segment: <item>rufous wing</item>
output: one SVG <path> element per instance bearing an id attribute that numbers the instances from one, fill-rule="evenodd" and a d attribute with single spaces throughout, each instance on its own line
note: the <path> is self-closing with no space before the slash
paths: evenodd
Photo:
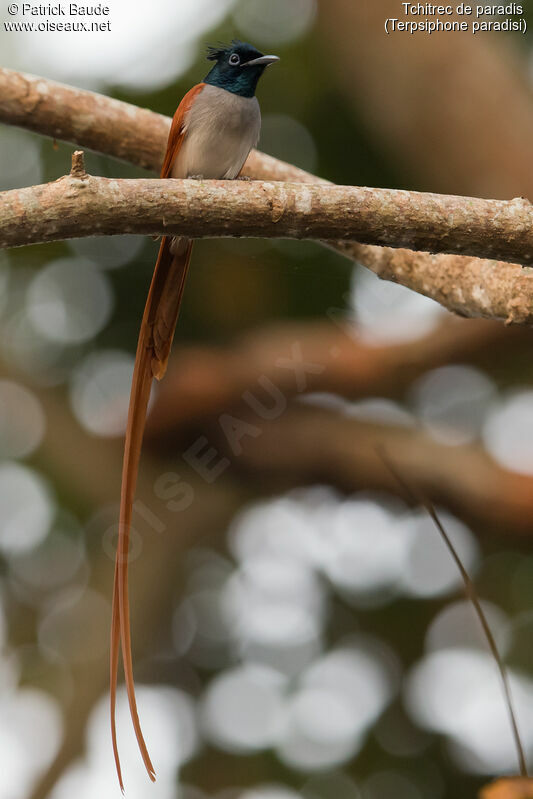
<path id="1" fill-rule="evenodd" d="M 196 98 L 204 88 L 206 84 L 200 83 L 187 92 L 183 98 L 174 115 L 167 143 L 167 147 L 160 175 L 161 178 L 169 178 L 171 175 L 172 168 L 180 149 L 186 134 L 186 122 L 187 116 Z"/>

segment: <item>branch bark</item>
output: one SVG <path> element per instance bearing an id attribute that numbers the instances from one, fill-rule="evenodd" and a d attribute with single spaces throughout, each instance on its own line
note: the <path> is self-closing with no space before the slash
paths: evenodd
<path id="1" fill-rule="evenodd" d="M 453 253 L 467 253 L 473 256 L 490 255 L 528 265 L 533 263 L 533 205 L 519 198 L 510 202 L 384 189 L 254 181 L 177 181 L 108 179 L 86 175 L 80 152 L 75 152 L 71 174 L 52 183 L 0 193 L 0 246 L 9 247 L 98 234 L 105 235 L 127 233 L 188 235 L 195 238 L 233 236 L 273 238 L 356 239 L 363 243 L 403 246 L 407 244 L 418 250 Z"/>
<path id="2" fill-rule="evenodd" d="M 160 169 L 171 120 L 161 115 L 109 98 L 6 69 L 0 69 L 0 121 L 29 129 L 42 134 L 72 142 L 152 170 Z M 503 319 L 508 322 L 529 323 L 533 322 L 533 303 L 531 296 L 529 276 L 517 265 L 450 255 L 428 256 L 408 250 L 376 247 L 351 242 L 329 243 L 352 260 L 359 261 L 384 279 L 392 280 L 434 299 L 452 311 L 464 315 Z M 279 180 L 328 185 L 326 181 L 257 151 L 253 150 L 243 171 L 245 175 L 264 180 Z"/>

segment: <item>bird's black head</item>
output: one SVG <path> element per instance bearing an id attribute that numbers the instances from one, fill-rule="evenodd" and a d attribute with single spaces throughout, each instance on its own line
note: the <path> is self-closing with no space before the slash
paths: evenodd
<path id="1" fill-rule="evenodd" d="M 253 97 L 255 92 L 258 81 L 267 66 L 279 60 L 277 56 L 269 55 L 264 55 L 254 47 L 249 44 L 234 40 L 229 46 L 209 47 L 207 59 L 216 62 L 203 82 L 226 90 L 244 97 Z"/>

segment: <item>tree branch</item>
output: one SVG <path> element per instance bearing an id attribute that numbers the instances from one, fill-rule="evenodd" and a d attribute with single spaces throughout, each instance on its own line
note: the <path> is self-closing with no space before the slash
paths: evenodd
<path id="1" fill-rule="evenodd" d="M 517 199 L 510 202 L 395 190 L 328 185 L 302 185 L 297 183 L 224 181 L 177 181 L 108 179 L 86 175 L 81 152 L 74 153 L 71 174 L 52 183 L 0 193 L 0 246 L 14 246 L 98 234 L 140 233 L 145 234 L 169 233 L 194 237 L 245 236 L 269 238 L 356 239 L 364 243 L 400 246 L 407 244 L 418 250 L 454 253 L 465 252 L 472 256 L 490 255 L 527 264 L 533 263 L 533 207 L 527 200 Z"/>
<path id="2" fill-rule="evenodd" d="M 347 493 L 363 490 L 380 490 L 402 496 L 401 488 L 380 456 L 380 449 L 386 451 L 404 478 L 432 502 L 447 507 L 483 534 L 487 532 L 527 537 L 531 536 L 533 512 L 533 478 L 502 468 L 477 443 L 451 447 L 437 442 L 416 428 L 366 422 L 328 409 L 292 402 L 280 417 L 271 421 L 258 420 L 257 415 L 240 409 L 234 411 L 237 424 L 251 431 L 239 439 L 240 452 L 236 455 L 217 418 L 202 426 L 210 446 L 214 446 L 221 457 L 228 457 L 248 480 L 254 475 L 262 488 L 269 485 L 279 488 L 294 485 L 325 483 Z"/>
<path id="3" fill-rule="evenodd" d="M 155 442 L 164 441 L 172 430 L 183 430 L 200 425 L 223 409 L 240 407 L 249 391 L 269 392 L 264 386 L 272 385 L 287 399 L 300 395 L 302 391 L 290 369 L 283 368 L 283 360 L 297 347 L 303 361 L 319 367 L 306 376 L 306 392 L 334 394 L 350 400 L 366 397 L 402 397 L 412 382 L 427 371 L 455 362 L 473 362 L 489 349 L 492 363 L 497 364 L 509 358 L 509 346 L 515 352 L 531 349 L 532 337 L 528 328 L 515 326 L 511 328 L 486 320 L 465 320 L 449 316 L 426 336 L 412 341 L 377 346 L 365 341 L 347 319 L 342 327 L 330 322 L 300 322 L 272 324 L 246 334 L 229 346 L 221 347 L 202 345 L 176 347 L 165 380 L 159 387 L 147 425 L 146 438 Z"/>
<path id="4" fill-rule="evenodd" d="M 170 123 L 169 119 L 156 113 L 91 92 L 66 86 L 52 81 L 7 69 L 0 68 L 0 121 L 28 129 L 40 134 L 74 143 L 154 171 L 159 170 L 163 159 Z"/>
<path id="5" fill-rule="evenodd" d="M 339 400 L 366 397 L 401 397 L 421 374 L 451 362 L 469 362 L 488 350 L 496 367 L 512 353 L 528 351 L 532 333 L 524 328 L 509 329 L 495 323 L 450 318 L 428 335 L 415 341 L 377 347 L 351 337 L 331 324 L 279 324 L 249 334 L 231 348 L 184 347 L 177 353 L 166 380 L 161 384 L 148 420 L 146 439 L 151 451 L 176 454 L 201 432 L 215 449 L 245 475 L 246 486 L 253 474 L 263 489 L 273 485 L 280 490 L 290 484 L 321 482 L 349 491 L 371 488 L 398 493 L 399 486 L 377 452 L 379 443 L 384 446 L 409 482 L 415 485 L 433 501 L 452 508 L 481 531 L 530 536 L 533 513 L 533 477 L 512 472 L 498 465 L 478 442 L 452 447 L 439 443 L 417 427 L 374 424 L 354 418 L 348 407 L 330 409 L 298 402 L 310 392 L 332 392 Z M 229 413 L 239 431 L 238 448 L 220 420 Z M 305 386 L 297 381 L 295 371 L 305 365 Z M 295 358 L 295 342 L 299 359 L 287 369 L 288 356 Z"/>
<path id="6" fill-rule="evenodd" d="M 362 264 L 382 279 L 397 283 L 436 301 L 449 310 L 461 316 L 480 317 L 503 320 L 507 324 L 533 324 L 533 286 L 530 270 L 506 262 L 451 255 L 434 255 L 408 250 L 376 247 L 355 243 L 347 243 L 350 257 Z M 336 249 L 342 249 L 342 244 Z"/>
<path id="7" fill-rule="evenodd" d="M 156 113 L 105 97 L 6 69 L 0 69 L 0 121 L 24 127 L 46 135 L 76 143 L 149 169 L 158 170 L 162 161 L 170 120 Z M 516 265 L 449 255 L 429 256 L 407 250 L 374 247 L 346 241 L 330 244 L 347 256 L 362 263 L 381 277 L 399 283 L 436 300 L 451 310 L 462 315 L 491 317 L 517 323 L 531 323 L 533 319 L 533 305 L 530 289 L 530 276 Z M 326 181 L 254 150 L 245 166 L 244 173 L 257 179 L 294 181 L 327 185 Z"/>

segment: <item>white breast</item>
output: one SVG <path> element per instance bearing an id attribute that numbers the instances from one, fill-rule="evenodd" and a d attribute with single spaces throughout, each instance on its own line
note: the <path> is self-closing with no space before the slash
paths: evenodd
<path id="1" fill-rule="evenodd" d="M 261 123 L 259 104 L 256 98 L 245 98 L 207 84 L 196 99 L 187 117 L 185 126 L 186 134 L 184 142 L 177 157 L 171 173 L 173 178 L 201 177 L 208 179 L 233 179 L 238 175 L 250 151 L 258 142 Z"/>

